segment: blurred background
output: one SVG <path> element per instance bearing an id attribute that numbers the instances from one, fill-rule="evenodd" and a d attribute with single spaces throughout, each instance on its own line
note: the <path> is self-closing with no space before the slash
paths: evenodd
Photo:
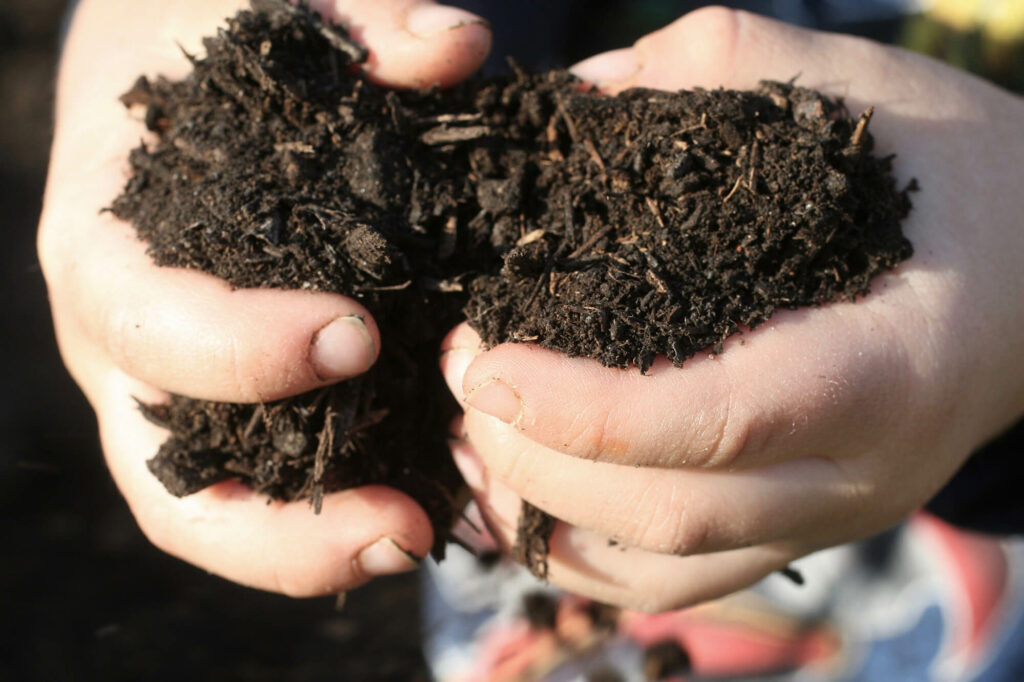
<path id="1" fill-rule="evenodd" d="M 415 576 L 378 581 L 352 594 L 341 612 L 331 599 L 296 601 L 237 587 L 158 552 L 142 537 L 105 470 L 90 409 L 62 367 L 53 339 L 44 287 L 34 248 L 34 233 L 41 203 L 52 120 L 52 89 L 65 0 L 3 0 L 0 10 L 0 208 L 3 224 L 0 353 L 0 602 L 0 680 L 160 680 L 174 678 L 268 680 L 406 680 L 427 679 L 419 648 Z M 935 0 L 926 13 L 903 20 L 906 4 L 892 0 L 832 1 L 777 0 L 726 3 L 781 16 L 789 20 L 904 43 L 979 72 L 1012 89 L 1024 87 L 1024 13 L 1019 2 L 1001 3 L 1021 16 L 985 18 L 981 0 Z M 490 68 L 499 70 L 507 53 L 533 68 L 569 63 L 600 50 L 620 47 L 702 3 L 643 0 L 627 3 L 604 0 L 559 3 L 537 0 L 497 3 L 466 0 L 453 3 L 486 15 L 500 30 Z"/>

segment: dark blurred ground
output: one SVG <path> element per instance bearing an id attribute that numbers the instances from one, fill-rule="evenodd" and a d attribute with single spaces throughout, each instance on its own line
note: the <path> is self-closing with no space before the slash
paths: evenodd
<path id="1" fill-rule="evenodd" d="M 0 681 L 219 679 L 223 680 L 413 680 L 421 670 L 414 578 L 380 581 L 351 595 L 345 610 L 337 612 L 331 599 L 296 601 L 235 586 L 158 552 L 142 537 L 105 470 L 89 408 L 60 363 L 53 338 L 43 284 L 33 245 L 43 189 L 51 126 L 51 94 L 63 0 L 2 0 L 0 7 L 0 214 L 5 242 L 0 249 L 2 288 L 0 320 L 0 548 Z"/>

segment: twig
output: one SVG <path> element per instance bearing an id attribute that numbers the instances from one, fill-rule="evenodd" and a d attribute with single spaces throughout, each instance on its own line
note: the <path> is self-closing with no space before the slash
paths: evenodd
<path id="1" fill-rule="evenodd" d="M 874 106 L 869 106 L 860 116 L 853 134 L 850 140 L 850 147 L 858 148 L 863 144 L 863 139 L 873 115 L 874 111 Z"/>
<path id="2" fill-rule="evenodd" d="M 425 132 L 421 137 L 422 143 L 433 146 L 473 140 L 488 136 L 492 134 L 492 129 L 488 126 L 471 126 L 452 128 L 443 125 L 431 129 Z"/>
<path id="3" fill-rule="evenodd" d="M 725 196 L 723 200 L 723 204 L 727 203 L 739 189 L 745 179 L 743 174 L 741 173 L 737 178 L 735 183 L 729 193 Z"/>
<path id="4" fill-rule="evenodd" d="M 558 141 L 558 136 L 557 123 L 559 116 L 556 112 L 550 119 L 546 129 L 546 138 L 549 145 L 553 146 L 548 152 L 548 156 L 551 161 L 557 163 L 565 162 L 565 158 L 558 147 L 554 146 Z"/>
<path id="5" fill-rule="evenodd" d="M 663 278 L 653 269 L 647 269 L 645 277 L 646 281 L 660 293 L 663 294 L 669 293 L 669 288 Z"/>
<path id="6" fill-rule="evenodd" d="M 464 285 L 457 280 L 461 275 L 452 278 L 441 280 L 430 278 L 421 278 L 420 283 L 423 288 L 429 291 L 437 291 L 445 293 L 456 292 L 460 292 L 464 290 Z"/>
<path id="7" fill-rule="evenodd" d="M 759 155 L 760 149 L 758 141 L 755 140 L 752 146 L 749 159 L 750 167 L 747 184 L 747 189 L 753 193 L 756 193 L 756 176 L 757 166 L 759 159 Z"/>
<path id="8" fill-rule="evenodd" d="M 517 79 L 520 81 L 524 81 L 528 79 L 528 76 L 519 63 L 511 56 L 506 56 L 506 62 L 510 68 L 516 75 Z"/>
<path id="9" fill-rule="evenodd" d="M 321 513 L 324 494 L 322 480 L 325 472 L 327 459 L 333 449 L 334 439 L 335 419 L 337 415 L 332 405 L 328 405 L 325 414 L 324 426 L 318 436 L 318 446 L 315 454 L 311 502 L 316 514 Z"/>
<path id="10" fill-rule="evenodd" d="M 557 108 L 565 123 L 568 131 L 574 143 L 579 143 L 579 139 L 577 129 L 574 121 L 564 105 L 562 98 L 558 98 L 556 102 Z"/>
<path id="11" fill-rule="evenodd" d="M 588 138 L 584 138 L 583 143 L 592 161 L 603 171 L 605 170 L 606 166 L 598 151 L 594 142 Z"/>
<path id="12" fill-rule="evenodd" d="M 787 566 L 779 570 L 778 573 L 785 577 L 800 587 L 805 584 L 805 580 L 801 572 L 791 566 Z"/>
<path id="13" fill-rule="evenodd" d="M 433 125 L 454 123 L 456 124 L 477 122 L 481 120 L 483 116 L 479 113 L 464 113 L 462 114 L 444 114 L 422 117 L 415 120 L 414 123 L 418 125 Z"/>
<path id="14" fill-rule="evenodd" d="M 645 197 L 646 204 L 656 220 L 659 226 L 663 228 L 666 226 L 657 202 L 653 197 Z"/>
<path id="15" fill-rule="evenodd" d="M 247 440 L 254 432 L 257 425 L 262 421 L 266 427 L 265 408 L 263 402 L 257 404 L 257 407 L 254 411 L 247 425 L 242 433 L 242 440 Z"/>
<path id="16" fill-rule="evenodd" d="M 355 290 L 361 293 L 374 292 L 402 291 L 412 285 L 412 280 L 407 280 L 403 282 L 395 285 L 383 286 L 361 287 Z"/>
<path id="17" fill-rule="evenodd" d="M 607 225 L 603 228 L 596 231 L 582 244 L 573 251 L 568 257 L 571 260 L 576 258 L 584 253 L 597 243 L 602 238 L 606 236 L 612 231 L 613 227 L 612 225 Z"/>
<path id="18" fill-rule="evenodd" d="M 454 254 L 457 246 L 458 232 L 458 220 L 455 215 L 451 215 L 447 219 L 442 232 L 440 236 L 437 253 L 438 257 L 442 260 L 446 260 Z"/>

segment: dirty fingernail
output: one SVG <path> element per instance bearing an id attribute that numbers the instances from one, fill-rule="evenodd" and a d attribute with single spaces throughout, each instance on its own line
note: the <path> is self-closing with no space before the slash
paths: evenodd
<path id="1" fill-rule="evenodd" d="M 410 571 L 419 567 L 421 559 L 400 547 L 396 542 L 389 538 L 385 537 L 363 549 L 354 560 L 357 572 L 367 576 L 382 576 Z"/>
<path id="2" fill-rule="evenodd" d="M 457 8 L 431 4 L 422 4 L 410 9 L 406 16 L 406 28 L 412 34 L 422 39 L 428 39 L 446 31 L 450 30 L 469 24 L 481 24 L 487 26 L 487 22 L 477 15 Z"/>
<path id="3" fill-rule="evenodd" d="M 570 69 L 573 74 L 585 81 L 593 84 L 616 83 L 628 80 L 640 70 L 641 65 L 633 48 L 623 48 L 600 54 L 585 60 L 577 64 Z"/>
<path id="4" fill-rule="evenodd" d="M 515 425 L 521 420 L 523 413 L 523 404 L 521 398 L 509 385 L 498 379 L 493 379 L 471 390 L 466 396 L 465 401 L 473 408 L 497 418 L 506 423 Z"/>
<path id="5" fill-rule="evenodd" d="M 352 315 L 338 318 L 319 330 L 313 337 L 310 350 L 310 361 L 317 376 L 323 380 L 333 380 L 351 377 L 362 373 L 369 369 L 375 359 L 376 353 L 375 344 L 361 316 Z"/>

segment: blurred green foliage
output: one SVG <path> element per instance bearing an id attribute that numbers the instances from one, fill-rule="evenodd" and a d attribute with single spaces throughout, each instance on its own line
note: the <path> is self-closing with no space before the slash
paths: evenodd
<path id="1" fill-rule="evenodd" d="M 931 11 L 908 18 L 904 26 L 902 44 L 910 49 L 933 56 L 983 77 L 1001 86 L 1019 93 L 1024 93 L 1024 3 L 1019 0 L 1004 0 L 993 2 L 973 2 L 937 2 Z"/>

